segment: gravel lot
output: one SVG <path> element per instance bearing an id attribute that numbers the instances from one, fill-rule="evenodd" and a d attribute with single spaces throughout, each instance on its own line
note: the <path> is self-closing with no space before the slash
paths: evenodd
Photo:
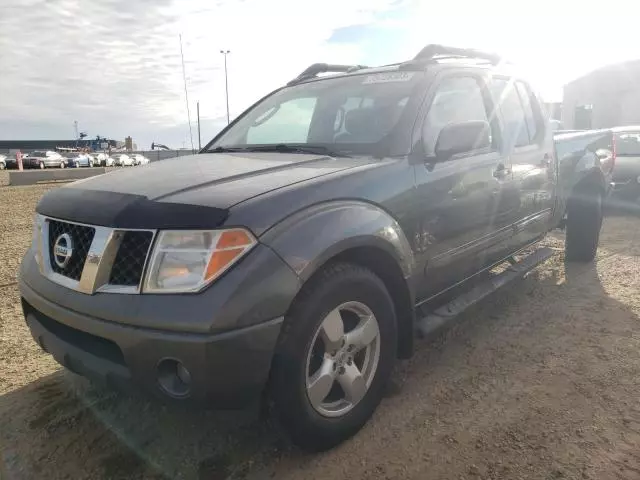
<path id="1" fill-rule="evenodd" d="M 356 479 L 386 478 L 435 479 L 482 478 L 490 479 L 640 478 L 640 322 L 640 220 L 629 216 L 609 216 L 605 222 L 597 264 L 564 268 L 561 233 L 551 235 L 545 243 L 557 249 L 557 254 L 525 278 L 465 313 L 455 325 L 419 343 L 416 357 L 398 365 L 396 382 L 371 422 L 352 440 L 328 453 L 308 456 L 291 447 L 276 426 L 258 418 L 255 411 L 229 413 L 188 411 L 116 395 L 61 370 L 32 340 L 23 322 L 15 281 L 19 260 L 30 242 L 32 211 L 38 199 L 49 187 L 0 187 L 0 479 L 139 478 Z"/>

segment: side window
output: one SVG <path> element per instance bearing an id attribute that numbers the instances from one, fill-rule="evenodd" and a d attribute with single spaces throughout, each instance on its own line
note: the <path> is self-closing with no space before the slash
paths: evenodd
<path id="1" fill-rule="evenodd" d="M 313 98 L 299 98 L 282 103 L 262 114 L 248 130 L 246 142 L 250 144 L 306 143 L 317 99 Z"/>
<path id="2" fill-rule="evenodd" d="M 439 86 L 427 113 L 423 128 L 423 137 L 425 153 L 429 155 L 434 154 L 435 145 L 442 128 L 450 124 L 471 121 L 482 121 L 489 122 L 482 94 L 481 86 L 474 77 L 453 77 L 445 80 Z"/>
<path id="3" fill-rule="evenodd" d="M 538 110 L 534 111 L 533 104 L 533 98 L 529 89 L 523 82 L 517 82 L 516 85 L 525 113 L 525 119 L 530 139 L 533 143 L 537 137 L 539 129 L 539 123 L 537 114 Z"/>
<path id="4" fill-rule="evenodd" d="M 512 145 L 518 147 L 530 144 L 530 140 L 525 117 L 525 111 L 513 82 L 505 79 L 493 79 L 490 88 L 494 104 L 501 111 L 504 123 L 503 127 L 504 131 L 504 139 L 507 145 Z"/>

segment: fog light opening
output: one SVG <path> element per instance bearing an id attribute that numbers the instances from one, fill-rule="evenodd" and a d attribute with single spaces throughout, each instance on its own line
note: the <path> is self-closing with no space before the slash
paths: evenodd
<path id="1" fill-rule="evenodd" d="M 175 359 L 163 359 L 158 363 L 157 370 L 157 375 L 158 383 L 163 392 L 172 397 L 177 398 L 182 398 L 186 397 L 190 394 L 191 386 L 191 375 L 187 368 L 179 361 Z"/>

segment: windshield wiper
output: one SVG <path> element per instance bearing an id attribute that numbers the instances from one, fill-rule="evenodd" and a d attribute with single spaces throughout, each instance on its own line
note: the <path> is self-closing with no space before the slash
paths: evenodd
<path id="1" fill-rule="evenodd" d="M 338 152 L 330 149 L 322 145 L 304 144 L 301 145 L 297 144 L 289 144 L 282 143 L 278 144 L 245 147 L 244 151 L 265 152 L 299 153 L 306 154 L 318 154 L 337 157 L 350 157 L 346 153 Z"/>
<path id="2" fill-rule="evenodd" d="M 246 151 L 246 149 L 241 147 L 225 147 L 219 146 L 213 149 L 207 150 L 207 152 L 220 153 L 235 152 Z"/>
<path id="3" fill-rule="evenodd" d="M 218 153 L 249 152 L 274 152 L 287 153 L 316 154 L 338 157 L 351 157 L 348 154 L 341 152 L 334 151 L 322 145 L 304 144 L 289 144 L 282 143 L 278 144 L 258 145 L 249 146 L 233 147 L 219 146 L 209 150 L 207 152 Z"/>

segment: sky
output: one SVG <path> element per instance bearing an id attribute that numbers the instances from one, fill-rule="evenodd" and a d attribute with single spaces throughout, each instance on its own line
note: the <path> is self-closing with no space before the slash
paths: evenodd
<path id="1" fill-rule="evenodd" d="M 226 123 L 224 60 L 221 49 L 228 50 L 229 112 L 234 117 L 267 93 L 287 82 L 310 64 L 320 62 L 377 65 L 411 59 L 425 44 L 436 43 L 489 50 L 501 54 L 528 78 L 547 101 L 562 100 L 562 85 L 603 65 L 640 58 L 640 44 L 635 37 L 640 7 L 634 0 L 581 1 L 575 0 L 542 0 L 523 2 L 504 0 L 448 0 L 444 1 L 410 0 L 0 0 L 0 139 L 65 139 L 74 137 L 74 120 L 91 137 L 100 136 L 122 140 L 129 134 L 140 148 L 148 148 L 153 140 L 176 148 L 197 146 L 196 101 L 200 103 L 202 144 L 208 142 Z M 180 54 L 180 34 L 182 38 L 192 130 L 190 135 Z"/>

